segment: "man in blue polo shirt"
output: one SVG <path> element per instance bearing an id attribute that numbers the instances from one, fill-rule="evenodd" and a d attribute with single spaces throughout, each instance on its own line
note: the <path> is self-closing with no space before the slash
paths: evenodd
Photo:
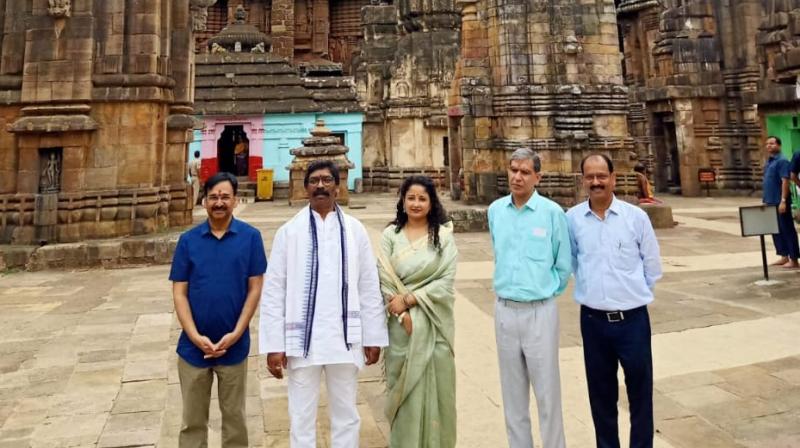
<path id="1" fill-rule="evenodd" d="M 764 169 L 763 187 L 763 204 L 778 206 L 778 221 L 779 233 L 772 235 L 776 251 L 781 258 L 771 265 L 782 266 L 787 269 L 800 269 L 798 262 L 800 255 L 800 248 L 798 244 L 798 237 L 791 212 L 790 177 L 790 170 L 789 161 L 781 154 L 781 140 L 777 137 L 771 136 L 767 138 L 766 145 L 768 156 Z"/>
<path id="2" fill-rule="evenodd" d="M 506 429 L 510 448 L 533 448 L 529 407 L 532 385 L 538 406 L 539 424 L 544 448 L 565 448 L 565 440 L 562 415 L 559 366 L 559 318 L 555 298 L 564 291 L 571 273 L 570 242 L 565 214 L 559 205 L 539 195 L 534 189 L 541 179 L 541 159 L 531 149 L 521 148 L 512 153 L 507 179 L 512 194 L 494 201 L 487 212 L 495 259 L 494 288 L 498 299 L 495 308 L 495 328 Z"/>
<path id="3" fill-rule="evenodd" d="M 245 416 L 245 398 L 248 354 L 250 346 L 249 324 L 258 304 L 267 263 L 260 231 L 232 216 L 237 203 L 238 180 L 229 173 L 222 172 L 215 175 L 206 182 L 204 189 L 204 205 L 208 213 L 208 220 L 181 235 L 177 245 L 169 278 L 173 283 L 173 295 L 176 313 L 183 329 L 177 347 L 179 376 L 183 401 L 183 419 L 179 440 L 179 447 L 207 447 L 209 407 L 213 375 L 217 375 L 219 404 L 222 417 L 222 447 L 249 447 Z"/>

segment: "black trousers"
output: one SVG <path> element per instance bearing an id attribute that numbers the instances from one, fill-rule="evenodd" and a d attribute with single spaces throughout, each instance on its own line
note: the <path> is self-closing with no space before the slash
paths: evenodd
<path id="1" fill-rule="evenodd" d="M 622 365 L 629 402 L 631 419 L 630 448 L 652 448 L 654 435 L 653 400 L 653 377 L 650 321 L 646 306 L 623 312 L 621 316 L 581 306 L 581 326 L 586 374 L 592 415 L 598 448 L 620 448 L 617 409 L 619 387 L 617 377 L 618 364 Z"/>
<path id="2" fill-rule="evenodd" d="M 791 211 L 791 204 L 787 204 L 787 212 L 778 215 L 779 234 L 773 234 L 772 237 L 778 255 L 788 257 L 793 260 L 797 260 L 800 256 L 800 247 L 798 247 L 798 236 L 793 219 Z"/>

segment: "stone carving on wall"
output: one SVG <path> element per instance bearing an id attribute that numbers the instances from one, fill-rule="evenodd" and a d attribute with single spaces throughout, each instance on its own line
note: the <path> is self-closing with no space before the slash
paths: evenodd
<path id="1" fill-rule="evenodd" d="M 207 22 L 208 8 L 216 3 L 217 0 L 191 0 L 190 4 L 190 8 L 192 16 L 192 27 L 194 31 L 205 31 Z"/>
<path id="2" fill-rule="evenodd" d="M 71 17 L 71 0 L 49 0 L 48 14 L 53 17 L 58 18 Z"/>
<path id="3" fill-rule="evenodd" d="M 52 150 L 42 154 L 42 158 L 39 187 L 40 193 L 54 193 L 60 191 L 61 157 L 59 152 L 55 150 Z"/>
<path id="4" fill-rule="evenodd" d="M 237 24 L 244 24 L 246 20 L 247 16 L 246 10 L 244 8 L 241 4 L 239 5 L 238 5 L 235 11 L 235 19 Z"/>
<path id="5" fill-rule="evenodd" d="M 212 54 L 221 53 L 225 53 L 228 51 L 218 43 L 212 43 L 211 48 L 211 52 Z"/>

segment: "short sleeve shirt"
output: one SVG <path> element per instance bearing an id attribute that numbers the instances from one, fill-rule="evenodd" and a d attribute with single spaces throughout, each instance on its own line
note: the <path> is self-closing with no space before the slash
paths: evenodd
<path id="1" fill-rule="evenodd" d="M 765 165 L 764 172 L 763 187 L 763 203 L 770 205 L 780 205 L 782 193 L 782 179 L 790 177 L 789 166 L 789 161 L 779 154 L 774 156 L 770 156 Z"/>
<path id="2" fill-rule="evenodd" d="M 179 239 L 173 259 L 169 280 L 177 282 L 188 282 L 188 298 L 193 319 L 199 333 L 215 343 L 234 329 L 243 309 L 247 294 L 249 277 L 263 275 L 266 270 L 267 262 L 260 231 L 238 219 L 233 219 L 226 233 L 219 239 L 213 235 L 207 221 L 184 233 Z M 209 360 L 203 359 L 203 352 L 182 332 L 178 341 L 177 352 L 185 361 L 197 367 L 208 367 L 219 364 L 232 365 L 240 363 L 248 356 L 250 345 L 249 328 L 240 339 L 221 357 Z"/>
<path id="3" fill-rule="evenodd" d="M 797 150 L 799 151 L 795 152 L 791 160 L 790 165 L 790 173 L 794 173 L 796 175 L 800 175 L 800 150 Z"/>

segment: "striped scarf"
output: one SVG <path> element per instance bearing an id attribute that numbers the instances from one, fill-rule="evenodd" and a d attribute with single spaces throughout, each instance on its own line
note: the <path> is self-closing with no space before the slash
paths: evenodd
<path id="1" fill-rule="evenodd" d="M 310 349 L 316 303 L 319 275 L 319 244 L 316 226 L 312 209 L 309 206 L 309 228 L 311 243 L 307 255 L 307 265 L 310 271 L 306 277 L 304 288 L 304 294 L 306 301 L 303 312 L 303 320 L 305 324 L 303 340 L 303 358 L 307 357 Z M 348 342 L 348 327 L 347 323 L 348 309 L 348 259 L 344 219 L 340 207 L 335 204 L 335 212 L 340 228 L 340 235 L 342 283 L 341 295 L 342 311 L 342 320 L 345 344 L 349 350 L 351 346 Z"/>

